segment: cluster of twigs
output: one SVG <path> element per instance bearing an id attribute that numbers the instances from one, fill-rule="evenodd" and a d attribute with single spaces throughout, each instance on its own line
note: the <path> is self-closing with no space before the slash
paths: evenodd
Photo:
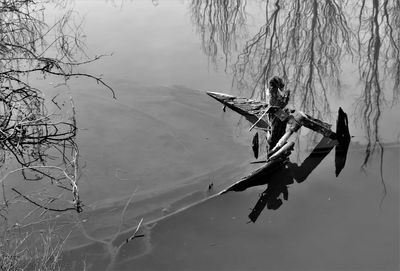
<path id="1" fill-rule="evenodd" d="M 2 161 L 5 162 L 9 158 L 14 158 L 18 164 L 17 168 L 6 173 L 0 180 L 2 184 L 10 174 L 20 172 L 26 181 L 37 181 L 47 178 L 59 187 L 72 192 L 74 207 L 79 213 L 82 209 L 81 202 L 80 202 L 77 183 L 78 177 L 78 157 L 79 153 L 75 140 L 77 130 L 74 105 L 71 98 L 72 114 L 69 121 L 55 120 L 55 115 L 47 113 L 44 104 L 44 98 L 39 96 L 37 92 L 28 92 L 24 90 L 17 91 L 13 90 L 8 92 L 5 91 L 1 94 L 8 94 L 3 97 L 2 104 L 2 111 L 0 131 L 0 144 L 3 154 Z M 35 205 L 47 210 L 57 211 L 68 210 L 73 208 L 67 208 L 61 210 L 43 206 L 13 188 L 13 191 Z M 51 165 L 48 160 L 58 160 L 59 165 Z M 7 199 L 3 200 L 7 205 Z"/>
<path id="2" fill-rule="evenodd" d="M 70 10 L 66 11 L 54 24 L 49 25 L 44 21 L 47 5 L 52 3 L 47 0 L 38 1 L 30 0 L 4 0 L 0 6 L 0 156 L 0 167 L 3 172 L 0 181 L 3 188 L 3 207 L 8 207 L 11 201 L 10 197 L 6 197 L 4 182 L 10 174 L 20 173 L 25 181 L 36 181 L 47 179 L 58 187 L 71 192 L 74 207 L 61 209 L 53 208 L 48 206 L 58 197 L 50 197 L 47 203 L 40 203 L 30 196 L 19 191 L 15 188 L 11 189 L 18 198 L 23 199 L 45 210 L 60 211 L 76 209 L 79 213 L 82 209 L 77 182 L 79 178 L 79 169 L 78 162 L 79 154 L 75 139 L 77 132 L 74 103 L 71 98 L 71 113 L 65 117 L 66 112 L 53 101 L 56 106 L 54 112 L 47 111 L 43 90 L 33 87 L 29 80 L 33 76 L 45 79 L 50 76 L 55 76 L 67 81 L 74 77 L 84 77 L 93 79 L 108 88 L 115 98 L 113 90 L 99 77 L 89 74 L 79 72 L 78 67 L 97 60 L 103 56 L 88 57 L 84 50 L 83 36 L 81 27 L 82 21 L 77 20 L 76 13 Z"/>
<path id="3" fill-rule="evenodd" d="M 78 212 L 82 209 L 77 186 L 78 172 L 78 150 L 75 140 L 77 130 L 74 107 L 71 99 L 72 114 L 65 120 L 59 112 L 49 113 L 45 105 L 45 99 L 42 90 L 35 88 L 30 84 L 29 79 L 33 74 L 40 75 L 44 78 L 50 75 L 60 76 L 68 81 L 72 76 L 83 76 L 92 78 L 108 87 L 100 78 L 87 74 L 73 72 L 75 67 L 98 59 L 98 57 L 84 61 L 76 61 L 75 57 L 79 52 L 83 53 L 80 25 L 73 22 L 72 10 L 67 12 L 54 24 L 50 26 L 45 23 L 44 16 L 46 1 L 38 2 L 31 0 L 9 0 L 1 2 L 0 11 L 0 120 L 0 140 L 1 166 L 10 165 L 15 169 L 4 173 L 0 181 L 3 187 L 3 204 L 7 206 L 9 202 L 5 197 L 4 182 L 10 174 L 20 172 L 26 181 L 37 181 L 47 178 L 56 185 L 72 192 L 74 207 Z M 54 209 L 42 205 L 17 190 L 13 188 L 14 192 L 29 202 L 48 210 Z M 58 160 L 58 164 L 50 165 L 50 161 Z"/>

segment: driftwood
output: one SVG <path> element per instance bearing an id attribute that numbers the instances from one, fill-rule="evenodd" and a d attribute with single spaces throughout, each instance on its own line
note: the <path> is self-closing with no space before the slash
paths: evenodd
<path id="1" fill-rule="evenodd" d="M 340 107 L 338 114 L 336 133 L 326 133 L 332 137 L 323 137 L 319 143 L 305 160 L 300 165 L 290 162 L 289 157 L 295 143 L 286 140 L 301 127 L 301 124 L 307 122 L 307 115 L 299 114 L 293 116 L 289 121 L 289 127 L 287 133 L 281 138 L 280 142 L 286 142 L 281 146 L 277 146 L 266 161 L 264 165 L 250 174 L 221 192 L 223 194 L 229 191 L 243 191 L 250 187 L 262 185 L 267 185 L 266 190 L 260 194 L 259 198 L 254 206 L 248 216 L 251 222 L 255 223 L 265 207 L 272 210 L 276 210 L 282 205 L 284 200 L 287 201 L 289 197 L 289 193 L 288 186 L 295 182 L 300 183 L 304 182 L 316 167 L 321 163 L 335 146 L 335 173 L 337 177 L 345 165 L 347 152 L 350 140 L 350 135 L 348 131 L 348 125 L 347 116 Z"/>
<path id="2" fill-rule="evenodd" d="M 303 162 L 300 166 L 292 163 L 288 164 L 288 168 L 293 172 L 294 178 L 298 183 L 302 182 L 307 178 L 314 168 L 318 166 L 321 161 L 327 156 L 332 149 L 336 146 L 335 157 L 336 177 L 344 167 L 346 160 L 347 151 L 350 140 L 350 136 L 348 129 L 347 116 L 340 107 L 338 114 L 338 119 L 337 132 L 341 132 L 343 140 L 334 139 L 329 137 L 323 137 L 319 143 L 310 154 Z M 292 134 L 292 132 L 298 130 L 300 125 L 299 123 L 305 120 L 301 117 L 301 121 L 295 116 L 296 120 L 293 125 L 279 142 L 286 142 L 281 146 L 277 147 L 267 160 L 261 161 L 266 163 L 261 167 L 232 185 L 220 193 L 224 193 L 230 191 L 241 191 L 251 186 L 265 184 L 265 181 L 261 180 L 270 176 L 288 162 L 288 158 L 294 146 L 294 142 L 287 142 L 286 138 Z"/>
<path id="3" fill-rule="evenodd" d="M 257 122 L 256 127 L 262 129 L 269 130 L 268 120 L 264 117 L 260 118 L 265 112 L 268 108 L 268 104 L 264 102 L 245 98 L 241 98 L 226 94 L 222 93 L 214 92 L 207 92 L 208 95 L 213 98 L 220 102 L 224 105 L 224 108 L 227 107 L 245 117 L 249 122 L 253 123 L 253 124 Z"/>
<path id="4" fill-rule="evenodd" d="M 350 138 L 347 115 L 339 107 L 336 129 L 336 133 L 331 130 L 331 125 L 314 118 L 300 111 L 286 109 L 289 94 L 282 96 L 279 90 L 273 89 L 272 94 L 266 102 L 240 98 L 224 94 L 212 92 L 206 92 L 212 97 L 243 116 L 252 123 L 250 131 L 254 128 L 266 131 L 268 135 L 267 140 L 269 147 L 269 151 L 267 155 L 267 160 L 257 162 L 264 162 L 264 165 L 247 176 L 223 190 L 220 195 L 230 191 L 242 191 L 252 186 L 267 185 L 266 189 L 262 194 L 248 216 L 251 222 L 255 222 L 265 207 L 274 210 L 278 209 L 289 196 L 288 186 L 294 182 L 301 183 L 305 181 L 311 173 L 331 151 L 335 146 L 335 173 L 337 177 L 345 165 Z M 299 165 L 290 162 L 289 157 L 295 143 L 289 141 L 290 137 L 303 126 L 319 133 L 324 136 L 308 157 Z M 254 154 L 257 160 L 259 149 L 258 132 L 253 138 L 252 146 Z"/>
<path id="5" fill-rule="evenodd" d="M 253 152 L 255 158 L 258 159 L 259 149 L 259 138 L 258 133 L 256 133 L 253 138 L 252 142 L 252 146 Z"/>
<path id="6" fill-rule="evenodd" d="M 289 115 L 288 113 L 288 109 L 285 109 L 288 103 L 290 96 L 290 92 L 282 92 L 281 90 L 284 86 L 282 79 L 275 77 L 270 80 L 268 89 L 266 89 L 266 102 L 270 107 L 270 114 L 268 114 L 268 124 L 270 125 L 270 129 L 267 133 L 268 152 L 273 149 L 280 139 L 285 133 Z"/>
<path id="7" fill-rule="evenodd" d="M 336 133 L 331 130 L 331 125 L 314 118 L 300 111 L 285 109 L 275 106 L 270 106 L 266 101 L 257 101 L 245 98 L 239 98 L 234 96 L 216 92 L 207 92 L 208 95 L 220 102 L 225 106 L 242 115 L 250 122 L 254 125 L 255 124 L 254 128 L 266 131 L 271 131 L 270 118 L 274 119 L 278 119 L 281 121 L 286 121 L 286 119 L 291 126 L 289 116 L 293 116 L 296 122 L 303 126 L 319 133 L 327 137 L 334 139 L 336 138 Z M 278 137 L 278 141 L 285 133 L 283 133 L 282 136 Z"/>
<path id="8" fill-rule="evenodd" d="M 340 173 L 343 168 L 344 168 L 346 161 L 348 148 L 350 143 L 351 138 L 348 125 L 348 121 L 347 114 L 341 109 L 343 108 L 339 108 L 336 129 L 337 139 L 339 143 L 336 147 L 335 150 L 335 170 L 336 178 Z"/>

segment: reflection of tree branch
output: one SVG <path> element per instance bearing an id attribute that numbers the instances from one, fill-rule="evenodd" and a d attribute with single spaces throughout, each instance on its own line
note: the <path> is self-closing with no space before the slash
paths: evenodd
<path id="1" fill-rule="evenodd" d="M 245 22 L 246 18 L 245 11 L 247 0 L 236 0 L 232 1 L 214 0 L 205 1 L 197 0 L 192 0 L 190 8 L 192 15 L 192 19 L 197 27 L 197 30 L 201 37 L 203 51 L 215 65 L 217 62 L 218 50 L 221 49 L 225 62 L 225 70 L 227 70 L 229 58 L 233 50 L 237 50 L 237 42 L 246 35 L 247 31 L 245 27 Z"/>
<path id="2" fill-rule="evenodd" d="M 335 90 L 340 88 L 340 82 L 339 78 L 341 58 L 344 52 L 351 53 L 350 40 L 350 30 L 340 2 L 334 1 L 282 1 L 276 0 L 271 11 L 266 2 L 266 22 L 255 36 L 247 42 L 245 47 L 237 60 L 234 70 L 235 80 L 243 88 L 250 88 L 252 98 L 258 94 L 262 99 L 262 94 L 255 93 L 259 89 L 263 90 L 266 79 L 276 74 L 280 74 L 287 81 L 290 77 L 289 85 L 302 110 L 312 114 L 317 113 L 330 113 L 328 98 L 328 85 L 331 84 Z M 288 8 L 281 9 L 282 5 Z"/>
<path id="3" fill-rule="evenodd" d="M 321 1 L 275 0 L 262 2 L 265 6 L 265 21 L 254 36 L 247 40 L 233 67 L 234 81 L 243 91 L 247 91 L 252 98 L 264 98 L 265 81 L 275 75 L 279 75 L 287 82 L 287 86 L 291 91 L 294 104 L 300 107 L 299 109 L 319 118 L 331 114 L 329 98 L 330 93 L 340 94 L 341 88 L 340 72 L 343 60 L 358 62 L 359 71 L 363 86 L 363 90 L 357 102 L 356 110 L 359 114 L 368 141 L 363 165 L 366 165 L 379 140 L 379 126 L 385 101 L 391 101 L 393 105 L 398 100 L 400 92 L 400 2 L 396 0 L 370 1 L 362 0 L 353 5 L 350 1 L 327 0 Z M 194 21 L 203 32 L 202 41 L 215 49 L 221 41 L 215 38 L 218 27 L 222 27 L 228 20 L 217 20 L 219 16 L 214 16 L 210 9 L 193 8 L 200 6 L 199 1 L 193 1 L 192 12 L 199 13 Z M 345 10 L 353 7 L 359 18 L 352 19 Z M 393 92 L 390 100 L 385 89 L 393 84 Z M 208 39 L 204 36 L 206 32 L 211 33 Z M 217 51 L 213 51 L 214 58 L 217 58 Z M 210 31 L 206 31 L 206 25 L 210 25 Z M 355 44 L 350 42 L 355 36 Z M 220 9 L 227 9 L 222 4 Z M 353 58 L 356 53 L 359 59 Z"/>
<path id="4" fill-rule="evenodd" d="M 367 140 L 366 155 L 363 164 L 365 166 L 380 140 L 379 125 L 382 112 L 382 104 L 386 101 L 384 95 L 384 88 L 388 80 L 382 80 L 382 70 L 385 74 L 389 70 L 394 78 L 393 102 L 397 99 L 399 91 L 400 66 L 399 39 L 399 24 L 393 24 L 399 21 L 400 4 L 396 1 L 385 0 L 381 6 L 379 0 L 372 0 L 372 8 L 367 8 L 364 0 L 363 0 L 360 7 L 358 19 L 359 25 L 357 32 L 359 52 L 359 70 L 364 86 L 363 91 L 357 102 L 357 109 L 360 114 L 365 131 Z M 369 23 L 364 28 L 364 22 Z"/>
<path id="5" fill-rule="evenodd" d="M 273 13 L 269 17 L 268 8 L 269 1 L 266 2 L 266 21 L 255 36 L 247 42 L 243 51 L 238 57 L 238 59 L 234 67 L 234 75 L 237 82 L 241 87 L 250 88 L 252 89 L 250 96 L 254 97 L 256 94 L 257 87 L 263 86 L 264 88 L 267 79 L 271 76 L 271 71 L 276 59 L 275 60 L 276 51 L 272 48 L 278 48 L 277 22 L 279 13 L 281 9 L 280 4 L 280 0 L 275 0 Z M 248 84 L 246 76 L 248 73 L 254 83 Z M 264 98 L 263 91 L 257 94 L 262 98 Z"/>
<path id="6" fill-rule="evenodd" d="M 400 1 L 395 1 L 391 3 L 387 0 L 385 0 L 383 4 L 383 15 L 386 22 L 384 26 L 387 34 L 388 40 L 388 46 L 385 52 L 385 58 L 384 67 L 394 79 L 393 92 L 393 102 L 398 100 L 400 81 L 400 17 Z"/>
<path id="7" fill-rule="evenodd" d="M 71 98 L 71 107 L 72 113 L 65 121 L 59 105 L 57 113 L 48 113 L 42 90 L 32 87 L 29 82 L 29 75 L 41 73 L 44 79 L 48 75 L 55 75 L 67 81 L 72 77 L 88 77 L 103 85 L 109 89 L 115 98 L 113 90 L 98 77 L 88 74 L 75 72 L 76 67 L 98 60 L 103 56 L 88 57 L 83 49 L 81 21 L 74 21 L 78 16 L 71 10 L 66 11 L 53 25 L 47 25 L 44 21 L 44 11 L 47 0 L 37 2 L 32 0 L 10 0 L 2 3 L 0 7 L 0 132 L 0 150 L 4 155 L 0 166 L 19 164 L 19 168 L 10 171 L 1 178 L 0 183 L 12 172 L 20 172 L 25 181 L 39 181 L 46 178 L 58 188 L 72 192 L 72 200 L 76 210 L 80 213 L 81 207 L 77 183 L 78 177 L 78 150 L 75 140 L 77 130 L 74 105 Z"/>
<path id="8" fill-rule="evenodd" d="M 28 197 L 24 195 L 14 188 L 12 188 L 13 191 L 22 197 L 29 202 L 42 209 L 49 210 L 47 211 L 64 212 L 70 210 L 75 210 L 75 208 L 69 207 L 71 208 L 57 209 L 48 207 L 44 205 L 42 205 L 36 202 Z"/>

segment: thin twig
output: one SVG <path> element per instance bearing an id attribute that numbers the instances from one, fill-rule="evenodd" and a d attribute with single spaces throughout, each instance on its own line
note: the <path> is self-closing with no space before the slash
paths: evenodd
<path id="1" fill-rule="evenodd" d="M 18 194 L 31 203 L 41 208 L 51 211 L 59 212 L 63 212 L 71 210 L 76 210 L 76 209 L 71 207 L 69 208 L 61 209 L 57 209 L 44 206 L 30 199 L 26 196 L 21 193 L 14 188 L 12 188 L 13 191 Z"/>

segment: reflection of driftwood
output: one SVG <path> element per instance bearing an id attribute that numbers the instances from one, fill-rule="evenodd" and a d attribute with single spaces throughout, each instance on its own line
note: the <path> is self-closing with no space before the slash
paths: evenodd
<path id="1" fill-rule="evenodd" d="M 324 137 L 300 166 L 287 160 L 286 169 L 278 170 L 267 176 L 260 176 L 263 180 L 252 181 L 255 183 L 257 182 L 267 184 L 267 188 L 260 196 L 260 197 L 248 216 L 251 222 L 255 223 L 262 212 L 266 207 L 271 210 L 276 210 L 283 204 L 283 200 L 288 200 L 288 186 L 295 182 L 299 183 L 303 182 L 328 154 L 336 144 L 336 140 L 334 140 Z M 252 186 L 251 183 L 247 182 L 248 187 L 244 187 L 245 183 L 242 184 L 242 190 Z"/>
<path id="2" fill-rule="evenodd" d="M 300 183 L 306 180 L 311 173 L 324 159 L 337 144 L 337 141 L 326 137 L 324 137 L 313 150 L 307 158 L 302 162 L 300 166 L 294 163 L 290 163 L 288 166 L 293 175 L 296 182 Z"/>
<path id="3" fill-rule="evenodd" d="M 255 223 L 259 216 L 266 206 L 271 210 L 276 210 L 283 204 L 283 200 L 287 200 L 289 195 L 288 190 L 288 186 L 286 185 L 293 183 L 293 180 L 289 183 L 283 182 L 274 182 L 270 183 L 265 191 L 261 194 L 259 199 L 256 204 L 252 209 L 248 216 L 251 222 Z M 280 198 L 282 194 L 283 199 Z"/>
<path id="4" fill-rule="evenodd" d="M 266 160 L 266 164 L 261 167 L 242 179 L 221 192 L 220 194 L 223 194 L 229 191 L 242 191 L 246 189 L 251 186 L 261 185 L 265 184 L 264 180 L 274 173 L 286 164 L 287 161 L 293 147 L 294 143 L 290 142 L 281 148 L 279 152 L 278 152 L 267 161 Z"/>
<path id="5" fill-rule="evenodd" d="M 268 162 L 260 168 L 253 172 L 249 175 L 243 178 L 226 189 L 219 194 L 223 194 L 230 191 L 243 191 L 249 187 L 254 186 L 260 185 L 264 185 L 265 183 L 265 178 L 266 178 L 271 175 L 278 170 L 284 165 L 283 161 L 285 160 L 283 159 L 276 159 Z"/>

